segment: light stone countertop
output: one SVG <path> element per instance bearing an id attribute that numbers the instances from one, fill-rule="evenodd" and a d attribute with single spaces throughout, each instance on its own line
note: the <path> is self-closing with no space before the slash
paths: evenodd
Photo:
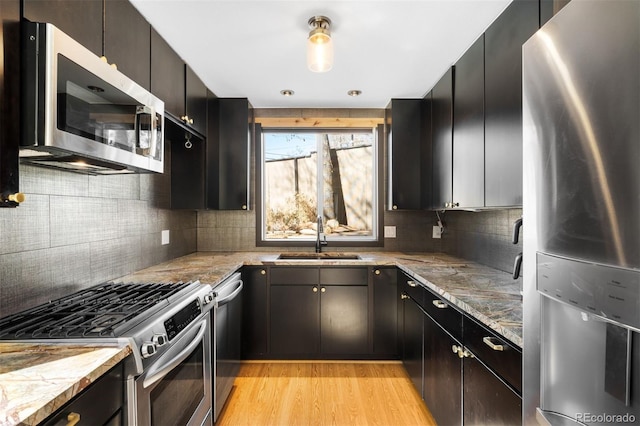
<path id="1" fill-rule="evenodd" d="M 114 282 L 166 282 L 199 280 L 204 284 L 216 285 L 243 266 L 293 265 L 298 266 L 306 265 L 381 266 L 397 266 L 420 283 L 507 339 L 518 347 L 522 349 L 522 298 L 520 294 L 520 280 L 513 280 L 511 274 L 470 261 L 440 253 L 358 252 L 362 260 L 278 260 L 278 254 L 266 252 L 198 252 L 157 265 L 120 278 Z"/>
<path id="2" fill-rule="evenodd" d="M 106 345 L 100 346 L 93 344 L 5 343 L 0 342 L 0 425 L 35 425 L 48 417 L 130 354 L 132 350 L 126 345 L 112 346 Z"/>
<path id="3" fill-rule="evenodd" d="M 217 285 L 243 266 L 261 266 L 280 265 L 386 266 L 397 267 L 422 284 L 522 349 L 522 302 L 520 294 L 520 282 L 512 279 L 510 274 L 459 258 L 440 253 L 358 252 L 362 260 L 277 260 L 277 254 L 265 252 L 198 252 L 150 267 L 114 280 L 114 282 L 156 282 L 199 281 L 205 284 Z M 132 352 L 127 345 L 116 346 L 83 344 L 32 344 L 0 343 L 0 426 L 21 424 L 35 425 L 47 417 Z"/>

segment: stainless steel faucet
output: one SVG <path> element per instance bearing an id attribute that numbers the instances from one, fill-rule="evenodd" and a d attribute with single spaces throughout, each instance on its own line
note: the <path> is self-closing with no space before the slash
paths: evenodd
<path id="1" fill-rule="evenodd" d="M 326 246 L 327 245 L 326 236 L 324 235 L 323 228 L 323 221 L 322 216 L 319 215 L 317 218 L 317 236 L 315 248 L 315 252 L 317 253 L 321 253 L 321 250 L 322 246 Z"/>

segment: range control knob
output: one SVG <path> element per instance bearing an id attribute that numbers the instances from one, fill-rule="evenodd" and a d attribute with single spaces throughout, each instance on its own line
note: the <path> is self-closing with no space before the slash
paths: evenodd
<path id="1" fill-rule="evenodd" d="M 166 334 L 155 334 L 152 338 L 152 343 L 157 347 L 162 346 L 166 344 L 168 339 Z"/>
<path id="2" fill-rule="evenodd" d="M 141 354 L 143 358 L 147 358 L 153 356 L 156 352 L 156 347 L 154 343 L 150 342 L 147 342 L 143 343 L 140 350 L 141 350 Z"/>
<path id="3" fill-rule="evenodd" d="M 212 293 L 206 293 L 208 294 L 204 295 L 203 300 L 205 305 L 210 303 L 213 302 L 214 298 L 214 294 Z"/>

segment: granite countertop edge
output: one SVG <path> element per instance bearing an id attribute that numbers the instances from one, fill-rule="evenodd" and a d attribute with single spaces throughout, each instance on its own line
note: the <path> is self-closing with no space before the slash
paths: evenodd
<path id="1" fill-rule="evenodd" d="M 131 348 L 126 344 L 114 344 L 46 343 L 40 342 L 26 343 L 0 342 L 0 426 L 11 425 L 36 425 L 44 420 L 93 383 L 121 361 L 131 354 Z"/>

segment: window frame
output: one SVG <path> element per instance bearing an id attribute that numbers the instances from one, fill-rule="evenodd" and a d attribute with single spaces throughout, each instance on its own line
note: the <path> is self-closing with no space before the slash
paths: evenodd
<path id="1" fill-rule="evenodd" d="M 384 205 L 384 157 L 383 153 L 384 143 L 384 125 L 380 124 L 373 128 L 335 128 L 269 127 L 256 126 L 256 195 L 256 229 L 256 247 L 312 247 L 316 244 L 314 239 L 268 239 L 264 238 L 265 209 L 263 195 L 264 189 L 263 185 L 264 181 L 263 175 L 264 171 L 264 133 L 310 133 L 314 134 L 326 132 L 333 133 L 352 133 L 360 131 L 372 131 L 374 135 L 374 144 L 373 148 L 375 175 L 374 180 L 374 199 L 375 205 L 373 214 L 374 218 L 373 230 L 376 234 L 370 238 L 349 238 L 343 237 L 335 239 L 328 236 L 329 250 L 333 247 L 380 247 L 384 246 L 383 231 L 384 225 L 383 221 Z"/>

